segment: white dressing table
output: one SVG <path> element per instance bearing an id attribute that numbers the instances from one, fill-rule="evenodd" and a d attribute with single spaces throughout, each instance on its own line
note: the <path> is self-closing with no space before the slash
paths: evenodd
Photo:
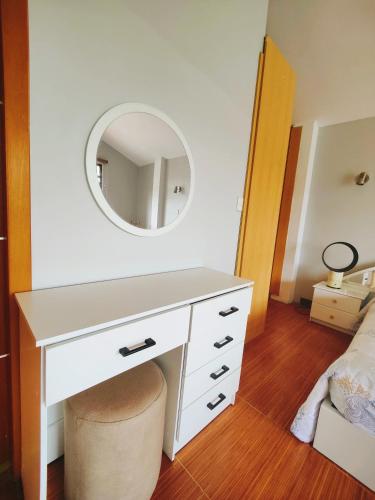
<path id="1" fill-rule="evenodd" d="M 16 295 L 20 311 L 22 453 L 22 480 L 26 500 L 45 499 L 47 476 L 47 409 L 52 405 L 152 358 L 160 365 L 167 379 L 168 393 L 164 442 L 164 451 L 170 458 L 225 408 L 234 401 L 238 387 L 247 319 L 251 303 L 252 282 L 203 268 L 194 269 L 20 293 Z"/>

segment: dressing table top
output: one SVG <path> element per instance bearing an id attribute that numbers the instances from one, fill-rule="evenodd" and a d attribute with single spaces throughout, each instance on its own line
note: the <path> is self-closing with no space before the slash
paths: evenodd
<path id="1" fill-rule="evenodd" d="M 170 309 L 213 297 L 220 294 L 251 286 L 253 282 L 205 268 L 194 268 L 184 270 L 83 284 L 20 293 L 16 293 L 16 300 L 35 338 L 37 346 L 44 346 L 117 325 Z"/>

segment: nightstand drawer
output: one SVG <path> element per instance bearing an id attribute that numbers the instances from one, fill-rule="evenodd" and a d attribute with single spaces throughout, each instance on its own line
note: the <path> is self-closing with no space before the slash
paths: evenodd
<path id="1" fill-rule="evenodd" d="M 315 302 L 324 306 L 340 310 L 352 314 L 356 314 L 360 311 L 362 300 L 359 298 L 352 297 L 340 294 L 319 288 L 315 288 L 314 295 L 314 304 Z"/>
<path id="2" fill-rule="evenodd" d="M 357 320 L 357 316 L 345 312 L 337 309 L 333 309 L 314 302 L 312 306 L 310 315 L 311 319 L 334 325 L 347 330 L 352 330 Z"/>

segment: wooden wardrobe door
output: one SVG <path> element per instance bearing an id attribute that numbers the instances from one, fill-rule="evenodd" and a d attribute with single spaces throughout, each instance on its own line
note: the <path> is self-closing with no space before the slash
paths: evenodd
<path id="1" fill-rule="evenodd" d="M 11 386 L 11 440 L 13 471 L 16 478 L 20 475 L 20 391 L 18 310 L 15 299 L 14 292 L 31 290 L 31 230 L 30 215 L 29 104 L 29 71 L 28 0 L 0 0 L 0 27 L 2 43 L 3 81 L 4 148 L 5 158 L 6 221 L 7 235 L 6 245 L 7 263 L 7 291 L 6 289 L 8 315 Z"/>
<path id="2" fill-rule="evenodd" d="M 4 237 L 6 233 L 5 178 L 5 161 L 4 138 L 4 96 L 3 73 L 2 48 L 2 42 L 0 36 L 0 473 L 7 467 L 10 460 L 10 387 L 9 344 L 9 333 L 7 319 L 7 307 L 8 303 L 6 274 L 7 266 L 7 254 L 6 241 Z"/>
<path id="3" fill-rule="evenodd" d="M 258 100 L 255 104 L 253 128 L 250 148 L 247 179 L 246 183 L 237 262 L 237 274 L 242 277 L 251 279 L 255 281 L 251 314 L 248 323 L 247 340 L 263 332 L 268 303 L 271 276 L 286 162 L 295 88 L 295 76 L 292 69 L 278 48 L 270 38 L 266 36 L 265 43 L 263 69 L 260 73 L 258 86 L 259 90 Z"/>

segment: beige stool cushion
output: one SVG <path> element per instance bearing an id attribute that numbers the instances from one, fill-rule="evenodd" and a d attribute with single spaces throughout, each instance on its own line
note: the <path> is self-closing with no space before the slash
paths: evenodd
<path id="1" fill-rule="evenodd" d="M 68 399 L 65 403 L 65 496 L 66 500 L 113 500 L 122 499 L 141 500 L 150 498 L 158 480 L 161 461 L 167 387 L 162 371 L 154 362 L 150 361 Z"/>

